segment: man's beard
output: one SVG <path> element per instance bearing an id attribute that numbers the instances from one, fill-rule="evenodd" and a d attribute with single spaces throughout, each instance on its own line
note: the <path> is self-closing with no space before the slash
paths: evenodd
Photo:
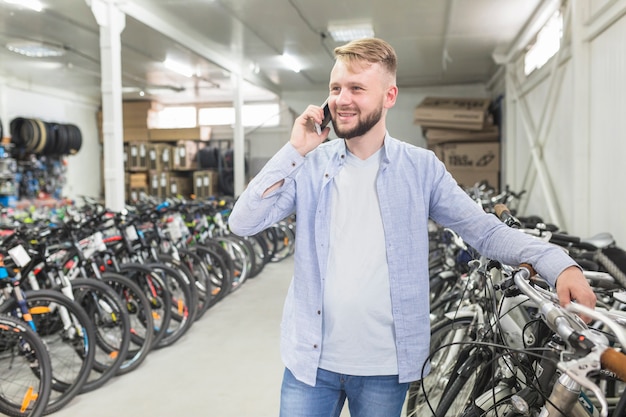
<path id="1" fill-rule="evenodd" d="M 350 139 L 356 137 L 363 136 L 370 130 L 379 122 L 382 117 L 383 108 L 381 107 L 371 113 L 363 120 L 359 119 L 357 125 L 353 128 L 349 130 L 345 130 L 339 129 L 337 125 L 334 120 L 332 120 L 333 128 L 337 137 L 346 139 Z"/>

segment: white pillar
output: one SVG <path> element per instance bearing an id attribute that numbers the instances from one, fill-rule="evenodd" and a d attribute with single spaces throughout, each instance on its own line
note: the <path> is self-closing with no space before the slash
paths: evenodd
<path id="1" fill-rule="evenodd" d="M 244 191 L 245 185 L 245 136 L 242 118 L 242 111 L 244 103 L 243 92 L 243 77 L 239 74 L 233 74 L 231 77 L 234 86 L 233 105 L 235 112 L 235 124 L 233 130 L 233 146 L 234 168 L 234 196 L 237 197 Z"/>
<path id="2" fill-rule="evenodd" d="M 589 198 L 590 192 L 589 169 L 590 171 L 589 151 L 591 144 L 590 119 L 590 40 L 585 38 L 586 30 L 585 22 L 589 19 L 589 1 L 573 0 L 572 7 L 572 37 L 571 42 L 573 77 L 573 92 L 574 97 L 573 114 L 577 117 L 573 117 L 572 156 L 572 164 L 576 167 L 572 181 L 575 185 L 574 204 L 571 208 L 573 215 L 573 223 L 576 227 L 578 234 L 585 236 L 591 234 L 590 225 L 591 202 Z"/>
<path id="3" fill-rule="evenodd" d="M 100 28 L 101 82 L 102 95 L 104 164 L 105 206 L 114 211 L 123 210 L 125 203 L 125 191 L 123 157 L 123 124 L 122 101 L 121 60 L 121 45 L 120 36 L 125 27 L 125 14 L 119 10 L 113 0 L 86 0 L 92 11 Z"/>

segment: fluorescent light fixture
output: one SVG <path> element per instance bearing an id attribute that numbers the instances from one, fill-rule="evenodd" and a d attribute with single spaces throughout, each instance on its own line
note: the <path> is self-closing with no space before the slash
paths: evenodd
<path id="1" fill-rule="evenodd" d="M 36 0 L 4 0 L 4 2 L 10 4 L 24 7 L 35 11 L 40 12 L 43 10 L 43 5 L 40 1 Z"/>
<path id="2" fill-rule="evenodd" d="M 342 22 L 329 22 L 328 31 L 335 42 L 348 42 L 354 40 L 365 38 L 374 37 L 374 31 L 371 22 L 353 22 L 346 21 Z"/>
<path id="3" fill-rule="evenodd" d="M 6 48 L 11 51 L 25 56 L 39 58 L 57 57 L 62 56 L 66 53 L 64 48 L 39 42 L 25 42 L 10 42 L 6 44 Z"/>
<path id="4" fill-rule="evenodd" d="M 288 67 L 288 68 L 297 73 L 301 71 L 302 67 L 298 60 L 293 56 L 289 54 L 284 53 L 282 56 L 283 61 Z"/>
<path id="5" fill-rule="evenodd" d="M 163 63 L 166 68 L 189 78 L 191 78 L 194 74 L 194 70 L 189 66 L 183 64 L 177 61 L 167 58 Z"/>

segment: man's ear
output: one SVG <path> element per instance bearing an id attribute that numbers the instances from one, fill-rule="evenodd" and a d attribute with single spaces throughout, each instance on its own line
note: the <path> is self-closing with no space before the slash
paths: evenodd
<path id="1" fill-rule="evenodd" d="M 393 86 L 388 87 L 385 98 L 385 103 L 384 107 L 388 109 L 393 107 L 395 105 L 398 93 L 398 87 L 395 85 L 391 85 Z"/>

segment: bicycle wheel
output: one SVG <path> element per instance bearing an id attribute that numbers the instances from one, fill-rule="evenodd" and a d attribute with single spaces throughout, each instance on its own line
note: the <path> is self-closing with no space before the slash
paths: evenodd
<path id="1" fill-rule="evenodd" d="M 165 335 L 171 319 L 172 299 L 166 287 L 166 285 L 159 275 L 143 264 L 129 263 L 120 265 L 120 273 L 127 277 L 139 287 L 142 294 L 146 296 L 150 304 L 150 308 L 154 332 L 152 340 L 151 349 L 153 349 L 162 339 Z M 142 339 L 134 334 L 132 340 L 137 344 L 141 343 Z"/>
<path id="2" fill-rule="evenodd" d="M 110 272 L 104 272 L 101 277 L 102 281 L 120 296 L 124 303 L 125 311 L 129 318 L 131 338 L 129 347 L 123 363 L 117 371 L 117 375 L 121 375 L 129 372 L 137 368 L 145 359 L 151 350 L 155 331 L 153 315 L 150 302 L 147 297 L 143 294 L 141 288 L 128 278 L 122 275 Z"/>
<path id="3" fill-rule="evenodd" d="M 47 349 L 41 338 L 31 329 L 21 321 L 7 316 L 0 316 L 0 413 L 16 417 L 38 417 L 42 416 L 51 394 L 52 367 Z"/>
<path id="4" fill-rule="evenodd" d="M 458 343 L 474 339 L 473 317 L 460 317 L 452 320 L 445 319 L 434 325 L 431 330 L 430 353 L 430 361 L 431 369 L 429 374 L 421 380 L 411 383 L 407 398 L 406 417 L 419 417 L 432 414 L 439 404 L 443 392 L 451 377 L 457 361 L 458 355 L 462 348 Z"/>
<path id="5" fill-rule="evenodd" d="M 233 271 L 228 265 L 233 263 L 227 255 L 221 255 L 216 248 L 223 249 L 219 246 L 213 246 L 197 245 L 189 249 L 199 256 L 206 268 L 209 275 L 209 281 L 206 288 L 199 289 L 199 293 L 204 295 L 207 300 L 206 305 L 207 309 L 225 297 L 229 293 L 232 286 L 232 277 Z"/>
<path id="6" fill-rule="evenodd" d="M 93 369 L 87 381 L 83 387 L 81 393 L 88 392 L 100 387 L 116 375 L 123 363 L 128 352 L 131 337 L 129 316 L 122 301 L 114 291 L 104 283 L 91 279 L 73 279 L 71 283 L 75 301 L 85 310 L 95 327 L 96 333 L 96 342 L 94 346 L 96 351 Z"/>
<path id="7" fill-rule="evenodd" d="M 177 281 L 180 285 L 185 287 L 189 294 L 185 301 L 187 308 L 187 315 L 192 324 L 195 319 L 198 302 L 198 294 L 195 283 L 195 278 L 193 273 L 186 263 L 170 254 L 159 254 L 157 259 L 151 261 L 161 264 L 163 264 L 175 270 L 182 279 L 182 281 Z M 175 297 L 184 295 L 180 293 L 172 295 Z"/>
<path id="8" fill-rule="evenodd" d="M 234 273 L 230 291 L 233 291 L 241 287 L 248 277 L 250 273 L 252 265 L 249 253 L 249 249 L 237 240 L 227 237 L 217 237 L 216 239 L 232 260 L 234 267 Z"/>
<path id="9" fill-rule="evenodd" d="M 158 343 L 153 348 L 157 349 L 169 346 L 181 338 L 189 329 L 193 323 L 193 302 L 190 281 L 177 270 L 163 263 L 149 263 L 144 265 L 151 269 L 154 274 L 158 275 L 161 281 L 165 284 L 165 288 L 170 297 L 170 319 L 164 335 Z"/>
<path id="10" fill-rule="evenodd" d="M 457 370 L 457 375 L 449 386 L 445 390 L 437 407 L 436 412 L 436 417 L 450 417 L 462 415 L 466 408 L 469 404 L 470 400 L 476 397 L 476 393 L 482 393 L 484 385 L 484 378 L 490 371 L 491 351 L 482 347 L 477 347 L 474 351 Z"/>
<path id="11" fill-rule="evenodd" d="M 57 291 L 51 290 L 25 291 L 25 297 L 29 312 L 36 327 L 38 335 L 42 338 L 48 349 L 52 366 L 52 391 L 44 414 L 52 413 L 59 410 L 80 393 L 91 371 L 95 356 L 95 349 L 91 348 L 95 343 L 95 332 L 93 324 L 84 309 L 77 303 Z M 9 299 L 0 305 L 0 313 L 11 313 L 21 315 L 16 299 Z"/>
<path id="12" fill-rule="evenodd" d="M 186 248 L 187 249 L 178 249 L 181 260 L 192 273 L 193 283 L 197 297 L 196 313 L 194 320 L 198 320 L 209 308 L 213 295 L 207 291 L 211 285 L 211 279 L 209 270 L 207 265 L 200 256 L 190 249 Z"/>

